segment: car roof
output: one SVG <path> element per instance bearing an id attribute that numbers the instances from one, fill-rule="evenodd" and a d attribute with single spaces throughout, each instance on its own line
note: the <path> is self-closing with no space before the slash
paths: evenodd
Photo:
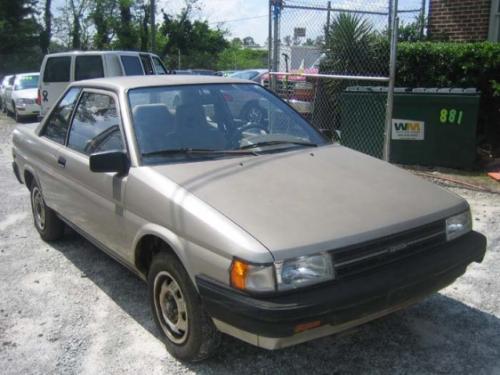
<path id="1" fill-rule="evenodd" d="M 95 51 L 72 51 L 53 53 L 48 54 L 44 57 L 47 57 L 69 56 L 74 55 L 88 55 L 111 54 L 125 54 L 129 55 L 148 54 L 156 56 L 155 54 L 149 52 L 135 51 L 113 50 L 101 51 L 103 50 L 99 51 L 93 50 Z"/>
<path id="2" fill-rule="evenodd" d="M 33 72 L 31 73 L 20 73 L 15 75 L 16 77 L 17 78 L 27 76 L 38 75 L 41 73 L 37 72 Z"/>
<path id="3" fill-rule="evenodd" d="M 71 86 L 100 88 L 118 91 L 125 91 L 129 89 L 147 87 L 170 86 L 204 84 L 238 83 L 245 83 L 256 84 L 253 81 L 240 79 L 223 77 L 212 75 L 208 76 L 200 75 L 177 75 L 161 75 L 139 76 L 124 76 L 118 77 L 102 78 L 73 82 Z"/>

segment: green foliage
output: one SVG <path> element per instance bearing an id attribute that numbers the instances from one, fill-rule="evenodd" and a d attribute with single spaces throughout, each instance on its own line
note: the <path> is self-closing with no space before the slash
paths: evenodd
<path id="1" fill-rule="evenodd" d="M 36 2 L 33 0 L 0 0 L 0 73 L 8 73 L 16 71 L 20 69 L 31 69 L 32 65 L 27 58 L 38 49 L 41 28 L 35 18 L 35 8 Z"/>
<path id="2" fill-rule="evenodd" d="M 372 24 L 366 19 L 356 14 L 341 13 L 334 18 L 330 27 L 326 44 L 327 52 L 327 69 L 333 72 L 341 72 L 345 74 L 351 72 L 360 74 L 366 70 L 372 54 L 375 37 Z"/>
<path id="3" fill-rule="evenodd" d="M 231 47 L 226 49 L 219 54 L 217 63 L 214 68 L 217 70 L 238 70 L 256 68 L 266 68 L 267 64 L 268 50 L 249 49 L 243 48 L 233 45 Z"/>
<path id="4" fill-rule="evenodd" d="M 40 27 L 35 19 L 35 6 L 36 2 L 32 0 L 0 0 L 0 54 L 12 53 L 19 50 L 28 49 L 38 44 L 39 38 Z"/>
<path id="5" fill-rule="evenodd" d="M 163 12 L 163 22 L 158 32 L 167 39 L 162 51 L 163 56 L 169 56 L 167 63 L 171 69 L 178 68 L 178 61 L 175 56 L 181 55 L 182 64 L 182 68 L 212 68 L 216 66 L 218 57 L 220 53 L 229 47 L 229 43 L 224 37 L 224 31 L 217 29 L 211 29 L 206 21 L 190 20 L 190 7 L 188 6 L 183 10 L 179 16 L 173 17 Z"/>
<path id="6" fill-rule="evenodd" d="M 414 22 L 404 23 L 403 22 L 399 25 L 398 32 L 398 42 L 412 42 L 423 41 L 427 38 L 423 33 L 423 26 L 425 25 L 426 19 L 420 16 L 415 18 Z"/>
<path id="7" fill-rule="evenodd" d="M 423 42 L 421 43 L 400 43 L 398 47 L 398 63 L 397 80 L 399 85 L 406 85 L 414 87 L 477 87 L 485 94 L 490 95 L 492 91 L 491 80 L 500 79 L 500 44 L 487 42 L 479 43 L 461 43 Z"/>

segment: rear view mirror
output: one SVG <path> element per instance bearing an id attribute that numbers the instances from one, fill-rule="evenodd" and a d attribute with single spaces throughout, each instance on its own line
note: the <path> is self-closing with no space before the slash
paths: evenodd
<path id="1" fill-rule="evenodd" d="M 122 151 L 107 151 L 91 154 L 89 160 L 89 166 L 91 171 L 99 173 L 114 172 L 120 174 L 129 172 L 130 163 L 128 157 L 126 153 Z"/>

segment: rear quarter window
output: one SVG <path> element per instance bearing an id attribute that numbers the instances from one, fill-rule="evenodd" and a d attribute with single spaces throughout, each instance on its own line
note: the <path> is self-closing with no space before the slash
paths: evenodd
<path id="1" fill-rule="evenodd" d="M 104 77 L 104 73 L 103 64 L 101 56 L 77 56 L 75 62 L 75 80 L 80 80 Z"/>
<path id="2" fill-rule="evenodd" d="M 43 80 L 45 82 L 70 82 L 70 76 L 71 56 L 64 56 L 62 57 L 51 57 L 47 59 L 44 71 Z"/>
<path id="3" fill-rule="evenodd" d="M 138 57 L 136 56 L 121 56 L 121 59 L 125 72 L 126 75 L 144 75 L 144 72 L 140 61 Z"/>

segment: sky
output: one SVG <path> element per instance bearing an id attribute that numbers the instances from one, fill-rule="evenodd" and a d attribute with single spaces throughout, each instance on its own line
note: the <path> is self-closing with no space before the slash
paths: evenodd
<path id="1" fill-rule="evenodd" d="M 195 19 L 207 20 L 212 27 L 219 27 L 229 31 L 229 38 L 252 36 L 257 43 L 264 45 L 268 35 L 268 0 L 199 0 L 197 8 L 192 12 Z M 287 9 L 282 15 L 282 38 L 288 35 L 293 35 L 293 27 L 306 27 L 306 36 L 313 39 L 321 33 L 326 20 L 326 12 L 320 11 L 310 11 Z M 388 0 L 331 0 L 332 7 L 362 10 L 383 11 L 387 9 Z M 185 0 L 157 0 L 158 21 L 162 9 L 169 14 L 177 14 L 185 5 Z M 285 0 L 286 4 L 295 5 L 326 6 L 327 0 Z M 400 9 L 419 9 L 422 0 L 399 0 Z M 385 26 L 387 22 L 385 16 L 374 16 L 368 16 L 376 28 Z M 54 7 L 57 8 L 65 4 L 65 0 L 54 0 Z M 403 15 L 403 21 L 409 21 L 417 14 Z"/>

